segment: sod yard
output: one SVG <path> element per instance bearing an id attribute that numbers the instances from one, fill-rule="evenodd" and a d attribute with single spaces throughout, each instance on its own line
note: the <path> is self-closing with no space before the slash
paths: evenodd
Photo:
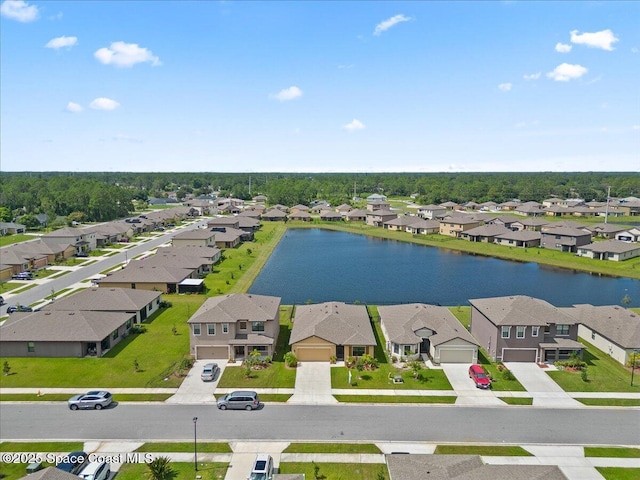
<path id="1" fill-rule="evenodd" d="M 225 478 L 228 467 L 228 463 L 215 463 L 199 462 L 197 475 L 200 480 L 220 480 Z M 149 474 L 149 469 L 146 464 L 140 463 L 135 464 L 131 463 L 127 463 L 122 465 L 117 475 L 117 480 L 145 480 L 151 478 Z M 194 468 L 193 462 L 171 462 L 170 465 L 173 472 L 167 478 L 174 480 L 192 480 L 197 477 Z"/>
<path id="2" fill-rule="evenodd" d="M 583 351 L 583 360 L 587 365 L 587 375 L 588 381 L 583 381 L 580 372 L 560 371 L 551 371 L 546 373 L 564 390 L 570 392 L 633 392 L 640 393 L 640 381 L 636 381 L 631 387 L 631 371 L 623 366 L 608 355 L 584 340 L 580 338 L 581 343 L 585 344 L 587 348 Z"/>
<path id="3" fill-rule="evenodd" d="M 320 463 L 280 462 L 278 473 L 285 474 L 297 474 L 304 473 L 306 479 L 310 479 L 341 480 L 389 480 L 387 466 L 383 464 L 362 464 L 340 463 Z M 314 468 L 317 468 L 317 476 L 314 472 Z"/>

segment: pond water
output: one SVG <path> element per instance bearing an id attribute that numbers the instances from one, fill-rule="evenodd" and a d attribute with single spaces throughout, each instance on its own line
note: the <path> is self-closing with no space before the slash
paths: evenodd
<path id="1" fill-rule="evenodd" d="M 632 299 L 631 307 L 640 306 L 640 281 L 631 279 L 604 277 L 542 266 L 534 263 L 521 263 L 465 254 L 414 244 L 373 238 L 361 235 L 318 229 L 290 229 L 285 234 L 250 289 L 250 293 L 279 296 L 284 304 L 303 304 L 308 301 L 315 303 L 329 301 L 360 302 L 368 304 L 389 304 L 415 302 L 438 304 L 449 306 L 468 305 L 467 299 L 512 295 L 527 295 L 545 300 L 556 306 L 568 306 L 581 303 L 597 305 L 621 304 L 621 300 L 627 293 Z"/>

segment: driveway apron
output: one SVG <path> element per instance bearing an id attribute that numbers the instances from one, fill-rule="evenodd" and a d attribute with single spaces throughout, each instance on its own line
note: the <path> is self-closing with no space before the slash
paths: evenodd
<path id="1" fill-rule="evenodd" d="M 504 404 L 490 389 L 486 390 L 477 388 L 474 382 L 468 375 L 469 364 L 442 363 L 441 366 L 457 396 L 455 404 L 468 405 L 481 405 L 495 406 Z"/>
<path id="2" fill-rule="evenodd" d="M 213 393 L 226 366 L 228 360 L 196 360 L 193 366 L 174 395 L 165 401 L 166 403 L 179 404 L 190 404 L 215 403 L 216 400 Z M 201 380 L 200 375 L 205 364 L 208 363 L 217 363 L 220 369 L 213 381 L 205 382 Z"/>
<path id="3" fill-rule="evenodd" d="M 506 362 L 505 366 L 511 371 L 533 398 L 533 406 L 556 407 L 583 407 L 583 404 L 575 400 L 569 395 L 545 373 L 546 372 L 535 363 L 521 362 Z"/>
<path id="4" fill-rule="evenodd" d="M 315 405 L 338 404 L 337 400 L 331 395 L 331 365 L 327 362 L 306 362 L 298 364 L 296 374 L 294 393 L 287 403 L 298 404 L 311 404 Z"/>

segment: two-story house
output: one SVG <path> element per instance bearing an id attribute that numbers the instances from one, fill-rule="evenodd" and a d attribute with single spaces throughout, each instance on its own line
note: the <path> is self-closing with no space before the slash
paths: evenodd
<path id="1" fill-rule="evenodd" d="M 581 356 L 584 346 L 577 341 L 578 333 L 578 324 L 574 318 L 546 301 L 528 296 L 517 295 L 511 296 L 468 300 L 471 305 L 471 333 L 494 360 L 506 362 L 550 362 L 569 358 L 575 351 Z"/>
<path id="2" fill-rule="evenodd" d="M 273 356 L 279 333 L 279 317 L 280 297 L 246 294 L 229 294 L 208 298 L 188 321 L 190 328 L 190 352 L 195 359 L 233 359 L 240 360 L 246 358 L 255 349 L 263 356 Z"/>

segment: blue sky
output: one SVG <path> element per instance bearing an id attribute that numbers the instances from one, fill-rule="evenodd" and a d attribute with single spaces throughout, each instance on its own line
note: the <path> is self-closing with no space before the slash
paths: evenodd
<path id="1" fill-rule="evenodd" d="M 1 171 L 19 171 L 420 172 L 477 171 L 640 171 L 640 2 L 520 2 L 365 2 L 105 1 L 73 1 L 3 0 L 0 6 Z"/>

